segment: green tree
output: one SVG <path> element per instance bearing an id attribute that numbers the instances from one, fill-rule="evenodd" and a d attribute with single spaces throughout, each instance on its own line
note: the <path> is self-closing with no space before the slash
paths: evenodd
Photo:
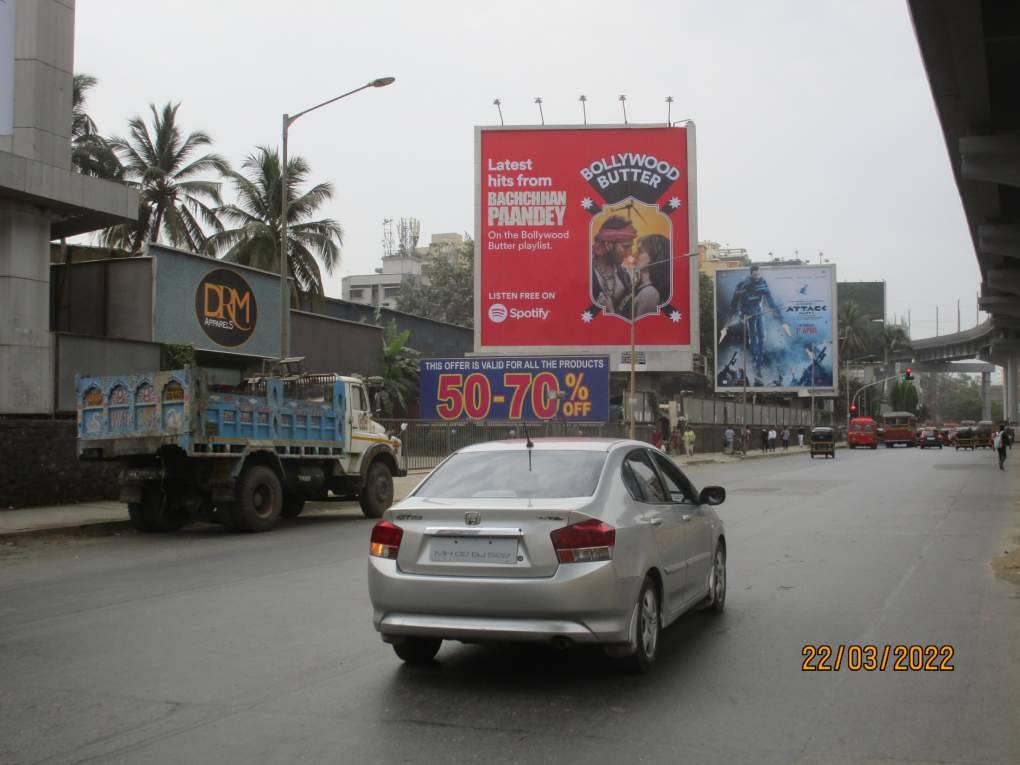
<path id="1" fill-rule="evenodd" d="M 242 172 L 228 170 L 223 175 L 232 181 L 237 197 L 236 203 L 221 206 L 216 212 L 227 227 L 212 235 L 207 244 L 207 251 L 217 253 L 225 260 L 276 272 L 280 269 L 279 242 L 282 176 L 280 155 L 274 148 L 260 146 L 243 161 Z M 306 191 L 299 190 L 308 183 L 310 167 L 302 157 L 288 157 L 288 270 L 300 290 L 315 295 L 325 294 L 319 261 L 328 274 L 332 274 L 340 262 L 344 232 L 340 223 L 332 219 L 309 220 L 323 204 L 332 199 L 335 190 L 330 182 L 318 183 Z"/>
<path id="2" fill-rule="evenodd" d="M 870 317 L 864 313 L 856 302 L 850 301 L 843 304 L 839 309 L 838 322 L 840 359 L 847 360 L 859 355 L 868 346 L 868 336 Z"/>
<path id="3" fill-rule="evenodd" d="M 958 421 L 966 419 L 977 420 L 981 418 L 982 405 L 980 384 L 976 379 L 964 374 L 948 374 L 940 376 L 937 388 L 937 402 L 935 407 L 945 420 Z"/>
<path id="4" fill-rule="evenodd" d="M 134 251 L 140 250 L 146 241 L 154 243 L 162 239 L 171 245 L 196 252 L 202 251 L 207 238 L 204 226 L 219 231 L 222 227 L 216 215 L 216 206 L 222 204 L 219 183 L 201 178 L 202 174 L 211 171 L 225 173 L 229 169 L 225 160 L 214 152 L 194 157 L 199 149 L 213 143 L 205 132 L 195 131 L 184 136 L 176 118 L 180 104 L 167 103 L 160 111 L 151 103 L 152 132 L 140 116 L 129 121 L 129 137 L 109 139 L 121 159 L 124 169 L 124 179 L 139 189 L 139 217 L 137 222 L 117 226 L 106 230 L 103 237 L 106 244 Z"/>
<path id="5" fill-rule="evenodd" d="M 420 316 L 465 327 L 473 327 L 474 301 L 474 242 L 468 239 L 452 253 L 432 255 L 423 263 L 421 277 L 407 278 L 402 282 L 397 299 L 398 310 Z"/>
<path id="6" fill-rule="evenodd" d="M 99 134 L 96 124 L 85 109 L 87 94 L 98 82 L 96 78 L 88 74 L 80 73 L 74 75 L 72 85 L 71 161 L 74 169 L 85 175 L 108 179 L 119 179 L 123 173 L 123 169 L 117 156 L 106 139 Z"/>
<path id="7" fill-rule="evenodd" d="M 407 346 L 410 330 L 399 331 L 395 321 L 391 320 L 385 327 L 383 337 L 383 353 L 384 377 L 382 406 L 384 417 L 395 417 L 404 415 L 411 404 L 418 400 L 419 362 L 420 352 Z"/>
<path id="8" fill-rule="evenodd" d="M 889 396 L 890 405 L 893 411 L 916 413 L 918 406 L 918 394 L 914 384 L 907 382 L 900 382 L 890 387 Z"/>

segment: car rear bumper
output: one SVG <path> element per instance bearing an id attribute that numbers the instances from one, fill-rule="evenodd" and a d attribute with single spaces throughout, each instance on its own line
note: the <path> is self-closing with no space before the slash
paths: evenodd
<path id="1" fill-rule="evenodd" d="M 579 643 L 623 643 L 629 639 L 631 618 L 642 581 L 640 577 L 619 578 L 612 562 L 561 565 L 554 576 L 534 579 L 514 578 L 427 576 L 399 572 L 396 561 L 371 557 L 369 561 L 369 590 L 374 612 L 373 624 L 387 643 L 402 636 L 425 636 L 468 641 L 517 641 L 542 642 L 563 638 Z"/>

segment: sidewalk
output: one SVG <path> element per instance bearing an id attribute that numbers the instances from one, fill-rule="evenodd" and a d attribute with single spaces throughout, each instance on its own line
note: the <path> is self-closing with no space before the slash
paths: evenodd
<path id="1" fill-rule="evenodd" d="M 126 505 L 115 501 L 100 501 L 8 510 L 0 510 L 0 540 L 28 536 L 63 533 L 101 533 L 130 529 Z M 692 456 L 672 455 L 673 459 L 681 466 L 737 463 L 747 459 L 768 459 L 807 454 L 810 448 L 791 446 L 786 452 L 780 447 L 773 453 L 766 453 L 756 450 L 745 456 L 738 455 L 726 455 L 720 452 L 696 453 Z M 402 499 L 429 471 L 414 471 L 405 478 L 397 478 L 394 482 L 395 501 Z M 335 503 L 315 503 L 306 515 L 314 515 L 334 513 L 341 507 Z M 846 446 L 838 443 L 837 448 Z"/>

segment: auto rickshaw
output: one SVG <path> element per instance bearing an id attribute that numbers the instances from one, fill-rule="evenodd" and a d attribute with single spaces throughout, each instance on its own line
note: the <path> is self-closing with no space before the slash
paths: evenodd
<path id="1" fill-rule="evenodd" d="M 962 449 L 975 449 L 976 443 L 976 435 L 975 430 L 971 427 L 961 427 L 957 432 L 954 443 L 956 450 Z"/>
<path id="2" fill-rule="evenodd" d="M 814 427 L 811 432 L 810 455 L 812 459 L 817 455 L 823 455 L 826 457 L 835 457 L 834 431 L 831 427 Z"/>

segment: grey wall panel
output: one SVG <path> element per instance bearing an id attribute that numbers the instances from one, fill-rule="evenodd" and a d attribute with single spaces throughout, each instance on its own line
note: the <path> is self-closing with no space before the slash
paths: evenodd
<path id="1" fill-rule="evenodd" d="M 160 349 L 158 344 L 142 342 L 118 340 L 57 333 L 54 337 L 56 361 L 55 368 L 58 412 L 67 413 L 76 411 L 75 375 L 106 375 L 150 372 L 160 368 Z"/>
<path id="2" fill-rule="evenodd" d="M 373 325 L 342 321 L 307 313 L 292 312 L 292 355 L 305 357 L 305 369 L 310 372 L 337 372 L 345 374 L 381 375 L 383 371 L 382 342 L 382 329 Z"/>

